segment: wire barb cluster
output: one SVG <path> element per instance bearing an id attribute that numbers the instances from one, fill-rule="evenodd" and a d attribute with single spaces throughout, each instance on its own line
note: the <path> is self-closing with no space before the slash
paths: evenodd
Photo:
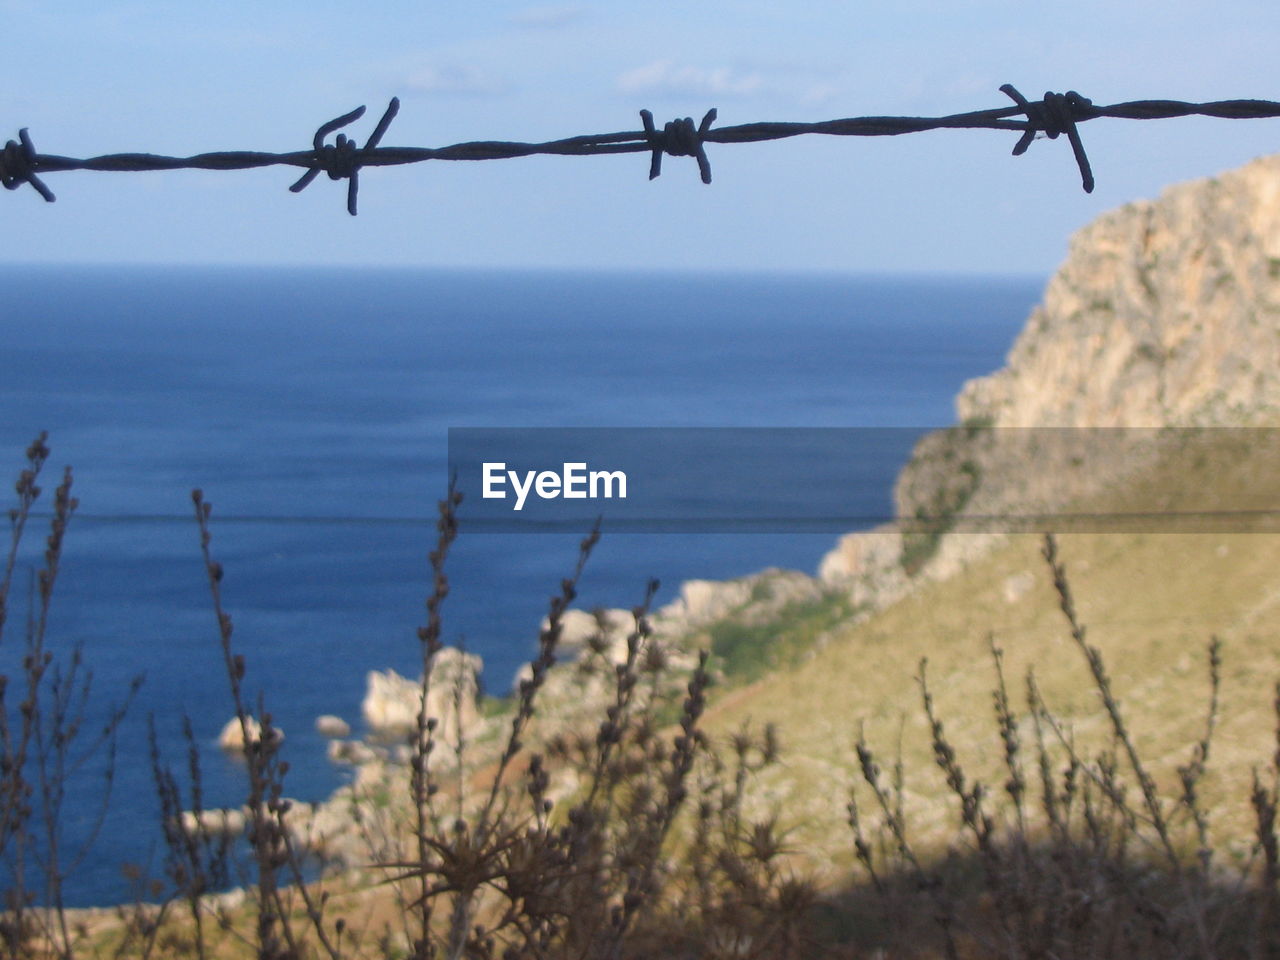
<path id="1" fill-rule="evenodd" d="M 24 183 L 31 185 L 47 202 L 54 202 L 55 196 L 35 173 L 38 158 L 26 127 L 19 130 L 19 143 L 9 139 L 0 153 L 0 183 L 6 190 L 15 190 Z"/>
<path id="2" fill-rule="evenodd" d="M 652 155 L 649 179 L 654 179 L 660 175 L 663 153 L 673 156 L 691 156 L 696 159 L 703 184 L 710 184 L 712 179 L 710 165 L 703 144 L 712 122 L 716 119 L 717 110 L 713 107 L 704 116 L 696 130 L 690 117 L 668 122 L 661 133 L 656 132 L 652 113 L 646 109 L 640 111 L 646 137 L 652 148 Z"/>
<path id="3" fill-rule="evenodd" d="M 1067 134 L 1082 180 L 1084 192 L 1092 192 L 1095 183 L 1091 168 L 1076 126 L 1078 121 L 1086 120 L 1096 115 L 1091 112 L 1092 101 L 1073 91 L 1062 94 L 1046 92 L 1042 101 L 1030 104 L 1012 84 L 1004 84 L 999 89 L 1018 104 L 1027 117 L 1027 128 L 1012 151 L 1014 157 L 1024 154 L 1039 131 L 1052 140 L 1063 134 Z"/>
<path id="4" fill-rule="evenodd" d="M 291 192 L 301 192 L 323 171 L 333 180 L 345 179 L 349 180 L 347 210 L 354 217 L 357 213 L 358 171 L 369 155 L 375 149 L 399 110 L 399 99 L 393 97 L 377 126 L 363 148 L 357 150 L 355 143 L 344 134 L 338 134 L 334 146 L 323 143 L 329 134 L 362 117 L 366 109 L 363 105 L 348 113 L 320 126 L 313 138 L 315 164 L 289 188 Z"/>
<path id="5" fill-rule="evenodd" d="M 1246 99 L 1198 103 L 1170 100 L 1133 101 L 1100 107 L 1073 90 L 1063 94 L 1047 92 L 1040 101 L 1028 101 L 1011 83 L 1000 87 L 1014 105 L 932 118 L 870 116 L 814 122 L 761 122 L 711 129 L 718 112 L 711 108 L 696 127 L 690 117 L 670 121 L 659 131 L 649 110 L 640 110 L 643 130 L 578 136 L 540 143 L 473 141 L 436 148 L 379 146 L 400 105 L 394 97 L 367 141 L 360 147 L 343 132 L 329 145 L 325 138 L 365 115 L 363 106 L 318 127 L 309 150 L 284 153 L 227 150 L 182 158 L 142 153 L 115 154 L 83 159 L 36 153 L 26 127 L 0 151 L 0 184 L 12 191 L 26 182 L 50 203 L 56 199 L 39 175 L 68 170 L 119 172 L 183 169 L 229 170 L 281 165 L 305 168 L 303 174 L 289 189 L 300 193 L 322 172 L 334 180 L 348 180 L 347 210 L 356 215 L 360 169 L 371 166 L 391 166 L 435 160 L 493 160 L 535 155 L 579 156 L 650 152 L 649 178 L 660 176 L 662 156 L 694 157 L 703 183 L 711 183 L 711 169 L 704 145 L 769 141 L 804 135 L 853 136 L 890 136 L 940 129 L 995 129 L 1020 133 L 1012 154 L 1021 156 L 1039 134 L 1051 139 L 1067 136 L 1086 192 L 1093 191 L 1094 177 L 1077 125 L 1101 117 L 1150 120 L 1197 115 L 1230 119 L 1280 118 L 1280 102 Z"/>

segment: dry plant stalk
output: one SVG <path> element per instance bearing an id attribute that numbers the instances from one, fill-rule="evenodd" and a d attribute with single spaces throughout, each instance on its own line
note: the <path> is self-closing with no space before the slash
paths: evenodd
<path id="1" fill-rule="evenodd" d="M 30 591 L 23 652 L 20 661 L 21 700 L 14 706 L 8 674 L 0 675 L 0 859 L 7 860 L 8 876 L 0 913 L 0 947 L 6 957 L 17 958 L 40 952 L 71 960 L 78 935 L 68 920 L 64 891 L 65 881 L 84 862 L 104 819 L 114 780 L 116 740 L 121 723 L 143 679 L 137 675 L 130 682 L 120 703 L 108 709 L 97 730 L 87 731 L 93 676 L 77 644 L 64 659 L 57 658 L 48 643 L 49 614 L 61 564 L 65 534 L 79 501 L 71 495 L 72 471 L 68 466 L 54 492 L 50 525 L 42 560 Z M 42 432 L 26 451 L 26 464 L 15 485 L 18 503 L 8 511 L 10 538 L 0 582 L 0 642 L 8 624 L 9 603 L 23 535 L 41 491 L 38 481 L 50 452 Z M 93 757 L 104 758 L 99 800 L 86 840 L 69 850 L 64 841 L 64 803 L 80 769 Z M 33 872 L 40 880 L 32 887 Z"/>

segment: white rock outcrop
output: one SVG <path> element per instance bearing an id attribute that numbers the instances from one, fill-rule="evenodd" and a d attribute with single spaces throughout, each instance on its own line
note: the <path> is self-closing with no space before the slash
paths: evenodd
<path id="1" fill-rule="evenodd" d="M 327 748 L 327 756 L 331 762 L 356 766 L 367 764 L 386 759 L 386 748 L 371 746 L 359 740 L 350 740 L 334 739 L 329 742 Z"/>
<path id="2" fill-rule="evenodd" d="M 556 663 L 576 663 L 583 666 L 595 656 L 602 656 L 610 663 L 620 663 L 625 659 L 628 638 L 635 629 L 635 621 L 631 611 L 619 609 L 602 609 L 590 612 L 572 607 L 562 614 L 560 636 L 556 648 Z M 522 684 L 532 676 L 532 666 L 527 661 L 518 670 L 512 681 L 511 694 L 518 694 Z M 545 631 L 549 626 L 549 619 L 544 617 L 539 629 Z"/>
<path id="3" fill-rule="evenodd" d="M 484 665 L 481 657 L 446 646 L 434 658 L 426 703 L 426 717 L 436 719 L 436 737 L 446 742 L 456 740 L 458 733 L 472 731 L 481 720 L 478 708 L 479 677 Z M 421 682 L 408 679 L 391 670 L 370 672 L 367 676 L 366 694 L 362 703 L 362 715 L 372 738 L 388 742 L 412 736 L 417 727 L 417 718 L 422 705 Z"/>
<path id="4" fill-rule="evenodd" d="M 183 830 L 190 835 L 199 835 L 211 837 L 233 837 L 244 833 L 247 821 L 245 811 L 241 809 L 215 809 L 201 811 L 198 816 L 195 811 L 184 811 L 181 816 Z"/>
<path id="5" fill-rule="evenodd" d="M 891 525 L 884 525 L 868 531 L 850 533 L 840 538 L 835 548 L 823 557 L 818 572 L 819 579 L 828 586 L 846 590 L 853 605 L 874 604 L 900 595 L 907 589 L 908 579 L 902 565 L 903 538 L 901 531 Z"/>
<path id="6" fill-rule="evenodd" d="M 243 750 L 245 742 L 244 734 L 247 729 L 250 740 L 258 740 L 261 736 L 261 727 L 255 717 L 246 717 L 246 721 L 243 727 L 237 717 L 231 718 L 224 726 L 218 735 L 217 742 L 222 749 L 229 752 L 238 752 Z M 284 741 L 284 732 L 278 727 L 273 727 L 278 741 Z"/>
<path id="7" fill-rule="evenodd" d="M 315 723 L 315 730 L 323 736 L 330 739 L 338 739 L 350 736 L 351 730 L 350 725 L 339 716 L 328 714 L 317 716 Z"/>
<path id="8" fill-rule="evenodd" d="M 561 621 L 561 632 L 558 648 L 560 659 L 575 659 L 592 643 L 602 644 L 606 648 L 612 648 L 625 643 L 627 637 L 634 629 L 634 619 L 630 611 L 619 609 L 605 609 L 593 612 L 577 609 L 568 609 L 563 615 Z M 545 617 L 540 628 L 546 630 L 550 622 Z"/>
<path id="9" fill-rule="evenodd" d="M 660 636 L 673 637 L 699 630 L 731 616 L 759 623 L 790 603 L 816 599 L 825 591 L 822 584 L 814 578 L 798 571 L 769 568 L 757 573 L 729 581 L 692 580 L 682 583 L 677 599 L 656 611 L 651 618 L 655 633 Z"/>
<path id="10" fill-rule="evenodd" d="M 682 583 L 678 600 L 667 613 L 683 622 L 686 627 L 693 628 L 718 620 L 744 605 L 750 600 L 753 585 L 748 578 L 728 581 L 692 580 Z"/>

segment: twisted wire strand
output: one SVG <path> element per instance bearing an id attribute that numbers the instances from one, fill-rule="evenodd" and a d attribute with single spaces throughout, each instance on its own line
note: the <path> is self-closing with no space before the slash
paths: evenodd
<path id="1" fill-rule="evenodd" d="M 642 130 L 582 135 L 544 142 L 470 141 L 439 147 L 384 147 L 379 144 L 399 109 L 399 99 L 394 97 L 368 140 L 360 148 L 343 132 L 329 145 L 325 138 L 364 116 L 363 106 L 321 125 L 313 136 L 311 149 L 282 153 L 254 151 L 217 151 L 182 158 L 145 153 L 119 153 L 81 159 L 37 152 L 25 127 L 0 150 L 0 185 L 11 191 L 27 183 L 49 203 L 56 199 L 40 176 L 65 171 L 134 172 L 183 169 L 236 170 L 281 165 L 306 169 L 289 190 L 300 193 L 322 172 L 334 180 L 348 180 L 347 210 L 356 215 L 360 170 L 365 167 L 406 165 L 433 160 L 470 161 L 504 159 L 537 155 L 584 156 L 649 152 L 651 156 L 649 178 L 660 176 L 663 156 L 695 158 L 702 182 L 709 184 L 713 176 L 705 145 L 761 142 L 807 135 L 848 136 L 892 136 L 942 129 L 992 129 L 1020 133 L 1012 154 L 1021 156 L 1039 134 L 1053 140 L 1064 134 L 1069 140 L 1085 192 L 1093 191 L 1094 177 L 1077 125 L 1096 118 L 1147 120 L 1197 116 L 1231 119 L 1280 118 L 1280 103 L 1267 100 L 1239 99 L 1197 103 L 1174 100 L 1142 100 L 1099 106 L 1072 90 L 1064 94 L 1047 92 L 1040 101 L 1028 101 L 1011 83 L 999 88 L 1014 101 L 1013 105 L 936 117 L 868 116 L 813 122 L 759 122 L 712 128 L 718 112 L 712 108 L 697 125 L 688 117 L 667 122 L 659 131 L 649 110 L 641 110 Z"/>

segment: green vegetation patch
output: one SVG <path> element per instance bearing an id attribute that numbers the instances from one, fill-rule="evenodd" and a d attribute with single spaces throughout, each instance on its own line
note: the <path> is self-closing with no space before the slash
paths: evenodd
<path id="1" fill-rule="evenodd" d="M 849 619 L 856 611 L 849 599 L 841 595 L 828 595 L 814 600 L 797 600 L 783 607 L 775 617 L 766 622 L 748 623 L 737 620 L 727 620 L 714 624 L 707 629 L 713 665 L 730 681 L 752 682 L 772 670 L 794 664 L 833 628 Z"/>
<path id="2" fill-rule="evenodd" d="M 915 512 L 916 528 L 904 533 L 901 560 L 902 567 L 910 575 L 916 574 L 935 553 L 943 536 L 953 528 L 956 516 L 962 512 L 980 484 L 982 476 L 981 468 L 975 461 L 967 459 L 960 464 L 954 483 L 936 491 L 930 505 L 918 507 Z"/>

